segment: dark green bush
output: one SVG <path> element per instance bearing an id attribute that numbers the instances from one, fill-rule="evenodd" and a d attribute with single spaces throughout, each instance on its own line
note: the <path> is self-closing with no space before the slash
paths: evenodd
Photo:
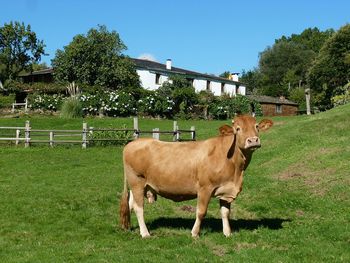
<path id="1" fill-rule="evenodd" d="M 15 102 L 15 95 L 13 94 L 11 94 L 7 96 L 3 95 L 0 95 L 0 108 L 9 108 L 11 107 L 13 102 Z"/>
<path id="2" fill-rule="evenodd" d="M 66 85 L 65 85 L 61 83 L 46 83 L 42 82 L 28 83 L 24 83 L 17 81 L 13 80 L 9 80 L 5 82 L 5 89 L 12 93 L 17 93 L 25 91 L 28 92 L 34 92 L 38 94 L 64 94 L 66 90 Z"/>
<path id="3" fill-rule="evenodd" d="M 90 142 L 91 145 L 100 146 L 120 145 L 124 145 L 131 140 L 132 140 L 133 133 L 129 131 L 114 131 L 105 130 L 103 131 L 94 131 L 89 133 L 88 135 L 88 139 L 93 141 Z M 120 129 L 126 129 L 126 125 L 125 125 Z"/>
<path id="4" fill-rule="evenodd" d="M 215 98 L 209 106 L 209 114 L 212 118 L 217 119 L 225 119 L 232 118 L 236 114 L 248 114 L 252 112 L 252 105 L 253 103 L 256 116 L 262 116 L 261 106 L 257 101 L 252 101 L 245 96 L 241 95 L 237 95 L 234 97 L 230 97 L 226 95 Z"/>

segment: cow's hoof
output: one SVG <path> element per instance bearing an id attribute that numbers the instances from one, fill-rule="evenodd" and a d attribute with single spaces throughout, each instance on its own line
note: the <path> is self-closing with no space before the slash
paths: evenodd
<path id="1" fill-rule="evenodd" d="M 190 234 L 192 234 L 192 238 L 199 238 L 199 233 L 196 234 L 192 233 Z"/>
<path id="2" fill-rule="evenodd" d="M 223 233 L 226 238 L 228 238 L 232 236 L 232 233 L 231 232 L 225 233 L 226 232 Z"/>
<path id="3" fill-rule="evenodd" d="M 142 235 L 141 234 L 142 238 L 150 238 L 151 237 L 149 233 L 146 234 Z"/>

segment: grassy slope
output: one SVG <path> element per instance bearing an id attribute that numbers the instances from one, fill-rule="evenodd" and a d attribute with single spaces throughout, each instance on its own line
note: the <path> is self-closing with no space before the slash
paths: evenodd
<path id="1" fill-rule="evenodd" d="M 212 200 L 202 231 L 202 236 L 194 241 L 190 236 L 190 230 L 194 221 L 194 213 L 182 209 L 184 205 L 195 206 L 195 202 L 176 203 L 160 198 L 154 205 L 146 205 L 145 218 L 153 237 L 145 241 L 139 238 L 135 215 L 132 219 L 134 228 L 130 233 L 118 229 L 118 205 L 122 182 L 121 148 L 90 148 L 84 151 L 77 147 L 59 147 L 52 149 L 42 146 L 29 149 L 0 146 L 0 257 L 3 262 L 30 262 L 95 261 L 153 262 L 157 261 L 208 262 L 232 261 L 239 262 L 319 262 L 350 261 L 349 245 L 350 241 L 350 196 L 349 192 L 350 180 L 350 145 L 348 141 L 350 137 L 350 104 L 319 115 L 288 118 L 275 118 L 275 127 L 262 135 L 263 146 L 255 155 L 246 173 L 244 189 L 233 206 L 231 224 L 235 231 L 232 238 L 223 238 L 217 200 Z M 82 122 L 43 118 L 32 118 L 32 125 L 38 128 L 79 128 Z M 179 122 L 183 129 L 195 124 L 199 139 L 214 135 L 221 122 Z M 132 119 L 92 119 L 87 121 L 92 126 L 119 126 L 123 124 L 132 125 Z M 171 129 L 172 121 L 140 120 L 140 126 L 149 129 L 156 127 Z M 0 125 L 22 125 L 24 119 L 0 119 Z"/>

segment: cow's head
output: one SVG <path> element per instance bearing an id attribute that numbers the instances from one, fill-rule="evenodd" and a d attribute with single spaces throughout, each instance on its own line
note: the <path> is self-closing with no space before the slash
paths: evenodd
<path id="1" fill-rule="evenodd" d="M 247 152 L 251 152 L 258 148 L 262 145 L 260 144 L 259 131 L 263 130 L 264 131 L 270 128 L 273 124 L 272 120 L 263 119 L 258 125 L 255 118 L 251 116 L 247 115 L 239 115 L 234 117 L 232 121 L 232 126 L 226 125 L 222 126 L 219 130 L 221 135 L 224 136 L 230 135 L 234 135 L 234 142 L 242 151 Z"/>

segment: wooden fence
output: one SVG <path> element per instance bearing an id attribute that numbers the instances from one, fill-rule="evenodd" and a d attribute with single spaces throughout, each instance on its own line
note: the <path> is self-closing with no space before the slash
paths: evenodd
<path id="1" fill-rule="evenodd" d="M 0 132 L 0 141 L 8 141 L 15 142 L 16 146 L 23 142 L 25 147 L 30 147 L 31 144 L 36 143 L 46 143 L 52 147 L 56 144 L 81 144 L 83 149 L 87 148 L 87 146 L 93 142 L 100 141 L 110 141 L 131 140 L 139 138 L 142 134 L 151 134 L 152 137 L 159 140 L 161 134 L 166 134 L 172 136 L 172 141 L 192 141 L 196 140 L 196 133 L 194 125 L 189 130 L 179 129 L 176 120 L 173 124 L 173 130 L 165 131 L 160 131 L 159 128 L 155 128 L 151 131 L 141 130 L 139 128 L 138 118 L 136 116 L 133 121 L 133 129 L 113 129 L 89 127 L 85 121 L 83 124 L 82 130 L 67 130 L 33 129 L 31 126 L 30 121 L 26 121 L 24 127 L 0 127 L 0 131 L 5 130 L 12 131 L 13 137 L 5 137 Z M 132 139 L 108 138 L 93 138 L 92 134 L 95 132 L 102 132 L 119 132 L 132 133 Z M 190 135 L 190 138 L 185 139 L 180 136 L 186 133 Z M 63 138 L 65 139 L 58 139 Z"/>

